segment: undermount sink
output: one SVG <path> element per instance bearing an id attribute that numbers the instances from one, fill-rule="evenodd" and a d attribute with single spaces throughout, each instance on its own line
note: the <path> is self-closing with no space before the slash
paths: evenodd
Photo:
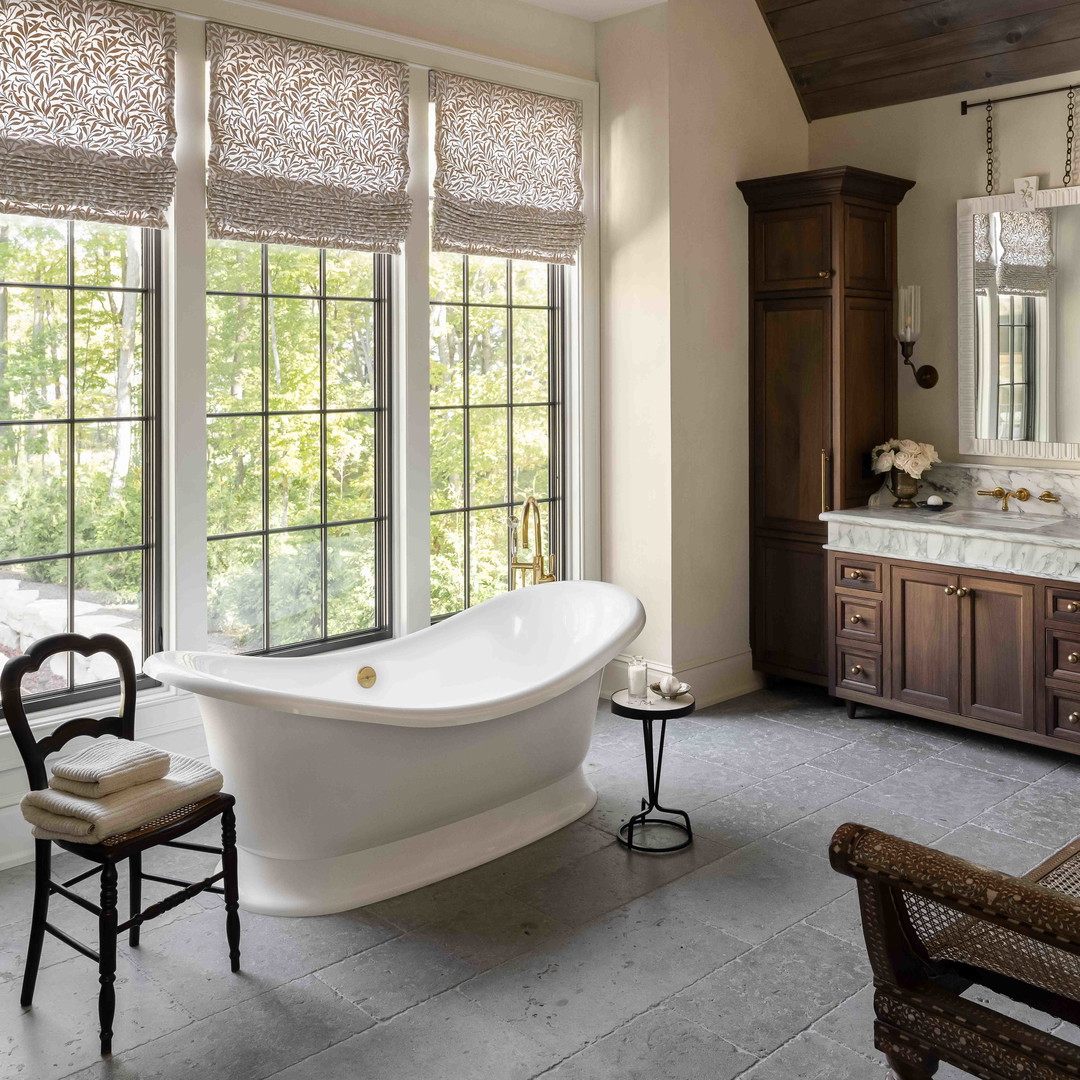
<path id="1" fill-rule="evenodd" d="M 939 513 L 943 522 L 953 525 L 980 528 L 990 527 L 1017 530 L 1029 530 L 1042 528 L 1059 520 L 1048 515 L 1036 515 L 1028 516 L 1012 511 L 951 510 Z"/>

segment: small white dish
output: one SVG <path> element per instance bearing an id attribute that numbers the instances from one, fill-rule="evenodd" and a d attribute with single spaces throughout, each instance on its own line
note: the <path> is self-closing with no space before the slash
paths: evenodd
<path id="1" fill-rule="evenodd" d="M 680 683 L 675 693 L 669 695 L 661 693 L 659 681 L 649 684 L 650 690 L 667 700 L 673 700 L 689 692 L 690 688 L 690 684 L 683 682 Z"/>

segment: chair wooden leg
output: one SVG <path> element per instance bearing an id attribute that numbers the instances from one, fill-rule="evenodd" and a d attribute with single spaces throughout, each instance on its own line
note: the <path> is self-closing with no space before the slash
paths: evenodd
<path id="1" fill-rule="evenodd" d="M 101 1052 L 105 1056 L 112 1053 L 113 1020 L 115 1011 L 115 980 L 117 937 L 117 869 L 114 863 L 106 862 L 102 865 L 99 926 L 99 1000 L 98 1004 Z"/>
<path id="2" fill-rule="evenodd" d="M 30 933 L 21 996 L 21 1005 L 26 1008 L 32 1005 L 44 939 L 50 896 L 51 868 L 51 840 L 35 840 L 35 886 Z"/>
<path id="3" fill-rule="evenodd" d="M 938 1069 L 939 1061 L 934 1058 L 927 1058 L 916 1064 L 910 1060 L 901 1058 L 891 1054 L 886 1054 L 887 1061 L 891 1070 L 891 1077 L 895 1080 L 931 1080 Z"/>
<path id="4" fill-rule="evenodd" d="M 224 810 L 221 817 L 222 839 L 222 865 L 224 872 L 224 891 L 226 915 L 226 928 L 231 968 L 234 973 L 240 971 L 240 924 L 238 910 L 237 857 L 235 845 L 235 815 L 231 806 Z"/>
<path id="5" fill-rule="evenodd" d="M 141 912 L 142 894 L 141 852 L 129 856 L 129 917 L 134 918 Z M 140 943 L 140 924 L 131 926 L 129 933 L 129 942 L 132 947 L 138 947 Z"/>

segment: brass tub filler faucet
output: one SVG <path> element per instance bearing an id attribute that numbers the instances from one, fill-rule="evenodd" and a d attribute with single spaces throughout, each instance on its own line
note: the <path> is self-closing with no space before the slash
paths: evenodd
<path id="1" fill-rule="evenodd" d="M 525 500 L 519 525 L 512 521 L 512 552 L 510 564 L 510 583 L 511 589 L 533 584 L 554 582 L 557 578 L 547 567 L 543 550 L 542 532 L 539 505 L 535 497 L 530 495 Z M 530 520 L 532 524 L 532 544 L 528 544 Z M 531 551 L 531 557 L 522 557 L 522 551 Z"/>

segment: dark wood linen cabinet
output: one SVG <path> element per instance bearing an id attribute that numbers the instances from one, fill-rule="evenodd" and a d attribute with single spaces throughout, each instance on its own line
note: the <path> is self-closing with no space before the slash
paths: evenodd
<path id="1" fill-rule="evenodd" d="M 827 529 L 818 517 L 822 510 L 862 506 L 881 482 L 869 472 L 870 447 L 896 434 L 896 348 L 892 338 L 892 296 L 895 285 L 895 209 L 914 182 L 847 166 L 738 182 L 750 211 L 750 355 L 751 643 L 756 670 L 824 685 L 828 682 L 831 635 L 824 545 Z"/>

